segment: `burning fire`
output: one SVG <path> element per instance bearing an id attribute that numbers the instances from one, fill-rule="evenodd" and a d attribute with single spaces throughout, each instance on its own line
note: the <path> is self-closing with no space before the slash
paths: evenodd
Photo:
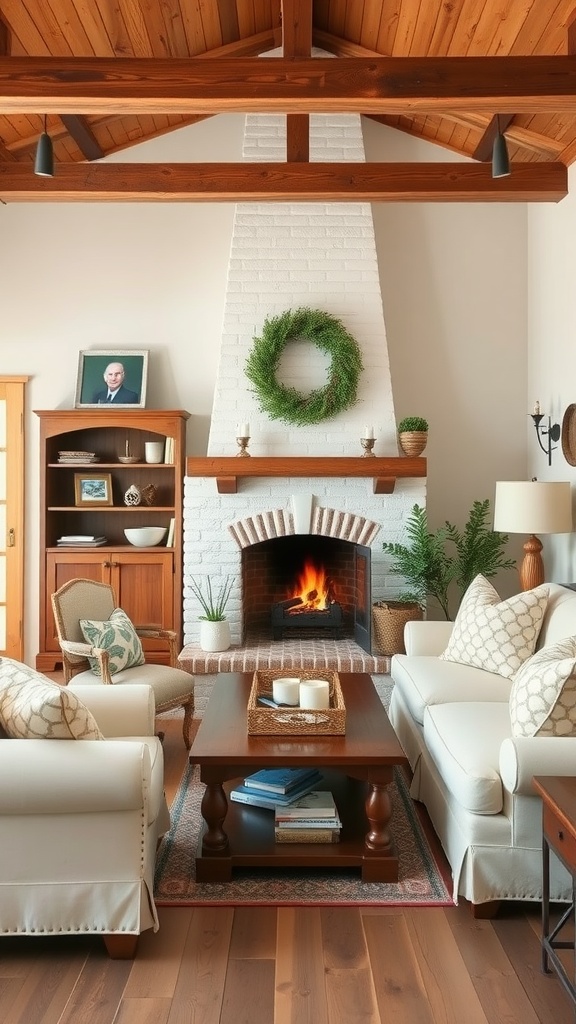
<path id="1" fill-rule="evenodd" d="M 328 609 L 330 604 L 335 601 L 334 584 L 332 580 L 326 576 L 325 568 L 316 566 L 311 560 L 306 560 L 290 595 L 290 599 L 301 602 L 289 609 L 289 613 L 297 614 L 306 611 L 324 611 Z"/>

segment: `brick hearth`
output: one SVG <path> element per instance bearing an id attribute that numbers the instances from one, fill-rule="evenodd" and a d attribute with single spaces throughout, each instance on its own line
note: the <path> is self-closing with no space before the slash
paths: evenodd
<path id="1" fill-rule="evenodd" d="M 202 675 L 221 672 L 242 671 L 271 668 L 329 668 L 344 672 L 362 672 L 384 674 L 389 672 L 390 658 L 367 653 L 351 639 L 334 640 L 330 639 L 292 639 L 273 641 L 255 636 L 248 636 L 246 644 L 242 646 L 233 646 L 224 652 L 210 653 L 204 651 L 193 642 L 184 646 L 179 656 L 181 667 L 194 674 Z"/>

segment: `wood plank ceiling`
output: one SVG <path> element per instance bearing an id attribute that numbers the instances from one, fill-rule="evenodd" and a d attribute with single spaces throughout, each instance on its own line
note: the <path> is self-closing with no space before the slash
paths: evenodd
<path id="1" fill-rule="evenodd" d="M 442 200 L 557 201 L 567 193 L 567 168 L 576 158 L 576 0 L 340 0 L 0 0 L 0 197 L 1 201 L 285 199 Z M 272 165 L 226 164 L 157 165 L 92 163 L 108 155 L 202 119 L 232 110 L 285 112 L 288 126 L 286 162 Z M 313 111 L 338 112 L 345 110 L 363 113 L 389 127 L 431 142 L 472 161 L 422 164 L 322 165 L 308 163 L 308 114 Z M 56 173 L 53 179 L 34 176 L 32 162 L 45 117 L 55 151 Z M 506 135 L 513 171 L 508 178 L 491 179 L 490 157 L 498 119 Z M 283 45 L 283 57 L 259 62 L 258 54 Z M 339 58 L 310 58 L 313 45 Z"/>

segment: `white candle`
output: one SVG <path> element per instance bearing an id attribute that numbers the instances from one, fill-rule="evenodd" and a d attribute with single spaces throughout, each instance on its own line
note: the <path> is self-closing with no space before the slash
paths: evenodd
<path id="1" fill-rule="evenodd" d="M 308 709 L 321 710 L 329 708 L 329 683 L 325 680 L 315 680 L 313 679 L 300 682 L 300 707 Z"/>
<path id="2" fill-rule="evenodd" d="M 535 415 L 539 415 L 540 413 L 540 404 L 537 400 L 534 406 L 534 413 Z"/>
<path id="3" fill-rule="evenodd" d="M 250 437 L 250 426 L 248 422 L 246 422 L 237 424 L 237 437 Z"/>
<path id="4" fill-rule="evenodd" d="M 274 701 L 278 704 L 284 704 L 293 706 L 297 706 L 299 699 L 300 679 L 296 677 L 283 677 L 272 681 L 272 692 Z"/>
<path id="5" fill-rule="evenodd" d="M 374 439 L 374 427 L 369 425 L 366 425 L 364 429 L 364 433 L 363 437 L 366 439 Z"/>

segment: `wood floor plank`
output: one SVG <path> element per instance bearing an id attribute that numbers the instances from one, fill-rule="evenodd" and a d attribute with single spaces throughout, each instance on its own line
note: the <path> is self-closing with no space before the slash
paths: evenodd
<path id="1" fill-rule="evenodd" d="M 133 997 L 122 999 L 117 1016 L 114 1020 L 114 1024 L 167 1024 L 172 1001 L 168 998 Z"/>
<path id="2" fill-rule="evenodd" d="M 225 984 L 234 911 L 230 908 L 215 908 L 203 907 L 194 909 L 183 954 L 177 983 L 167 1024 L 219 1024 Z"/>
<path id="3" fill-rule="evenodd" d="M 277 909 L 270 907 L 241 907 L 235 909 L 230 949 L 230 959 L 244 959 L 255 958 L 275 960 L 276 951 Z"/>
<path id="4" fill-rule="evenodd" d="M 544 974 L 541 970 L 541 960 L 540 943 L 536 941 L 533 931 L 524 915 L 519 912 L 509 917 L 498 917 L 492 922 L 494 930 L 534 1008 L 540 1024 L 572 1024 L 574 1017 L 570 1002 L 559 981 L 554 975 Z"/>
<path id="5" fill-rule="evenodd" d="M 354 1019 L 367 1024 L 381 1024 L 371 972 L 365 935 L 359 910 L 355 908 L 326 908 L 321 911 L 323 954 L 326 975 L 325 980 L 330 1024 L 347 1024 Z"/>
<path id="6" fill-rule="evenodd" d="M 440 908 L 412 909 L 406 917 L 407 925 L 430 1004 L 435 1024 L 460 1024 L 463 1020 L 468 1024 L 487 1024 L 487 1020 L 447 920 L 444 910 Z"/>
<path id="7" fill-rule="evenodd" d="M 274 1019 L 274 1001 L 275 967 L 274 960 L 254 959 L 235 959 L 230 961 L 228 968 L 222 1008 L 219 1024 L 270 1024 Z"/>
<path id="8" fill-rule="evenodd" d="M 383 1024 L 436 1024 L 432 1015 L 423 979 L 421 974 L 404 915 L 383 915 L 363 914 L 362 918 L 370 960 L 376 1001 Z"/>
<path id="9" fill-rule="evenodd" d="M 59 1024 L 113 1024 L 132 965 L 130 960 L 110 960 L 103 948 L 97 947 L 89 957 L 60 1019 Z"/>
<path id="10" fill-rule="evenodd" d="M 538 1024 L 538 1018 L 495 932 L 490 921 L 474 919 L 466 906 L 460 906 L 455 914 L 446 915 L 448 922 L 482 1005 L 485 1014 L 490 1024 L 500 1024 L 504 1020 L 513 1020 L 515 1015 L 525 1024 Z"/>
<path id="11" fill-rule="evenodd" d="M 194 911 L 193 908 L 158 908 L 160 931 L 155 933 L 150 929 L 140 936 L 137 955 L 128 979 L 124 996 L 128 998 L 140 997 L 161 998 L 173 998 L 189 929 Z"/>
<path id="12" fill-rule="evenodd" d="M 276 991 L 274 1024 L 329 1024 L 322 952 L 322 937 L 320 913 L 319 908 L 279 908 L 278 913 L 276 967 Z"/>

